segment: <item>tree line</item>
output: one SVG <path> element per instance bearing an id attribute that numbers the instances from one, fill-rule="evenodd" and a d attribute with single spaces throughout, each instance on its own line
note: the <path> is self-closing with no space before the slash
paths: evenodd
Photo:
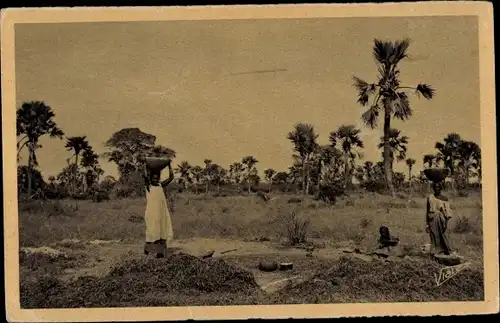
<path id="1" fill-rule="evenodd" d="M 305 195 L 314 193 L 325 187 L 337 187 L 343 190 L 353 189 L 353 178 L 359 186 L 371 191 L 387 191 L 395 197 L 395 188 L 402 188 L 406 182 L 411 189 L 413 182 L 426 183 L 425 178 L 421 172 L 416 178 L 411 171 L 417 160 L 407 157 L 409 138 L 398 129 L 391 127 L 391 120 L 396 119 L 405 121 L 411 119 L 412 113 L 409 97 L 410 91 L 429 100 L 435 95 L 435 91 L 428 83 L 412 86 L 400 85 L 399 63 L 408 56 L 407 51 L 410 43 L 408 39 L 392 42 L 374 39 L 373 52 L 378 72 L 377 81 L 369 83 L 354 75 L 353 87 L 357 90 L 357 103 L 367 108 L 360 116 L 367 127 L 377 128 L 379 119 L 383 118 L 383 134 L 377 147 L 381 152 L 381 161 L 366 161 L 362 164 L 357 163 L 363 156 L 364 144 L 360 137 L 361 130 L 352 125 L 343 125 L 330 132 L 328 143 L 320 144 L 313 125 L 299 122 L 286 136 L 293 146 L 293 164 L 287 171 L 279 171 L 269 168 L 264 170 L 263 175 L 267 185 L 267 190 L 298 191 Z M 27 166 L 18 166 L 18 188 L 20 193 L 32 198 L 41 195 L 57 198 L 89 196 L 98 192 L 113 192 L 117 197 L 140 196 L 144 195 L 143 178 L 144 157 L 148 155 L 176 157 L 175 150 L 156 144 L 156 137 L 137 128 L 125 128 L 113 134 L 104 144 L 109 151 L 99 155 L 95 152 L 85 136 L 66 136 L 64 131 L 56 124 L 54 111 L 42 101 L 27 101 L 17 111 L 18 162 L 23 148 L 28 152 Z M 192 165 L 186 160 L 175 166 L 178 190 L 190 190 L 195 193 L 208 192 L 212 190 L 219 192 L 223 186 L 233 185 L 237 192 L 251 192 L 257 190 L 262 180 L 255 166 L 260 162 L 253 156 L 249 155 L 231 164 L 227 169 L 207 158 L 202 165 Z M 435 144 L 435 153 L 423 156 L 422 162 L 425 167 L 445 167 L 449 169 L 452 186 L 457 189 L 466 188 L 474 177 L 480 185 L 481 175 L 481 150 L 478 144 L 461 138 L 458 133 L 450 133 L 442 141 Z M 46 183 L 38 169 L 37 150 L 42 148 L 38 141 L 44 136 L 66 140 L 65 148 L 70 152 L 66 165 L 57 176 L 51 176 Z M 117 165 L 119 177 L 105 176 L 99 162 L 101 157 Z M 393 172 L 394 163 L 405 162 L 409 173 Z"/>

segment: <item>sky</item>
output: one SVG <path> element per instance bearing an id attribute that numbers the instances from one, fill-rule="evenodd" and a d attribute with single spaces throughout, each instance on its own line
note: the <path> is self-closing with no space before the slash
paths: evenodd
<path id="1" fill-rule="evenodd" d="M 376 147 L 382 132 L 382 119 L 379 128 L 372 130 L 363 125 L 360 117 L 365 108 L 357 104 L 357 94 L 352 84 L 354 75 L 368 81 L 376 81 L 377 70 L 372 53 L 373 39 L 398 40 L 407 37 L 411 39 L 408 59 L 400 64 L 402 84 L 412 86 L 422 82 L 430 84 L 436 89 L 435 99 L 429 100 L 410 95 L 414 115 L 408 122 L 393 121 L 393 126 L 409 137 L 408 156 L 417 160 L 414 171 L 422 170 L 422 155 L 435 152 L 434 144 L 453 131 L 465 138 L 480 144 L 479 56 L 477 19 L 473 17 L 448 17 L 279 19 L 245 20 L 19 24 L 15 26 L 16 42 L 16 100 L 18 107 L 25 101 L 34 100 L 45 101 L 56 113 L 55 120 L 68 136 L 85 136 L 98 154 L 107 151 L 103 143 L 115 132 L 123 128 L 136 127 L 157 137 L 156 142 L 177 151 L 176 165 L 185 160 L 201 166 L 206 158 L 225 167 L 247 155 L 253 155 L 259 162 L 257 166 L 260 172 L 267 168 L 285 172 L 292 163 L 293 146 L 285 137 L 297 122 L 311 123 L 319 135 L 319 144 L 327 144 L 329 134 L 343 124 L 352 124 L 360 128 L 365 145 L 362 161 L 380 161 L 380 151 Z M 71 153 L 64 148 L 65 140 L 43 138 L 37 154 L 40 169 L 45 178 L 60 173 Z M 116 166 L 101 158 L 102 167 L 108 175 L 117 176 Z M 395 165 L 395 171 L 408 172 L 402 161 Z M 20 163 L 27 163 L 26 153 Z"/>

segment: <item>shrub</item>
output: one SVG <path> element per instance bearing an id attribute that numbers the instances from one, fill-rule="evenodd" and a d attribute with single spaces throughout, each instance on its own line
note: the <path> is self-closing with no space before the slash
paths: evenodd
<path id="1" fill-rule="evenodd" d="M 456 219 L 455 225 L 453 227 L 453 232 L 462 234 L 464 233 L 471 232 L 471 226 L 467 217 L 463 216 L 458 216 Z"/>
<path id="2" fill-rule="evenodd" d="M 285 234 L 287 238 L 289 245 L 293 246 L 302 243 L 306 242 L 306 236 L 309 229 L 310 223 L 310 219 L 300 219 L 297 215 L 297 211 L 293 210 L 282 217 L 282 221 L 284 225 L 285 230 Z"/>

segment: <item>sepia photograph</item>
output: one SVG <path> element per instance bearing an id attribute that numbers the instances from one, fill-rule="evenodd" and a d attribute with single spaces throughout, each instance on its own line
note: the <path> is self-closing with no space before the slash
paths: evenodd
<path id="1" fill-rule="evenodd" d="M 52 8 L 10 9 L 2 11 L 2 114 L 5 260 L 7 309 L 11 321 L 34 321 L 109 320 L 202 319 L 476 314 L 498 312 L 498 238 L 496 132 L 492 5 L 487 2 L 455 2 L 375 4 L 180 7 Z"/>

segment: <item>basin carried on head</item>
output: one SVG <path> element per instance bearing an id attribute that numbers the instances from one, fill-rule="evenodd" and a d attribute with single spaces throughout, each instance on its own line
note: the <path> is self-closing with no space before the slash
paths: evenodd
<path id="1" fill-rule="evenodd" d="M 167 157 L 147 157 L 146 156 L 145 161 L 147 168 L 154 172 L 158 172 L 162 170 L 166 167 L 171 163 L 171 159 Z"/>
<path id="2" fill-rule="evenodd" d="M 443 182 L 445 179 L 449 174 L 449 170 L 446 168 L 430 168 L 423 170 L 424 175 L 431 181 L 434 182 Z"/>

